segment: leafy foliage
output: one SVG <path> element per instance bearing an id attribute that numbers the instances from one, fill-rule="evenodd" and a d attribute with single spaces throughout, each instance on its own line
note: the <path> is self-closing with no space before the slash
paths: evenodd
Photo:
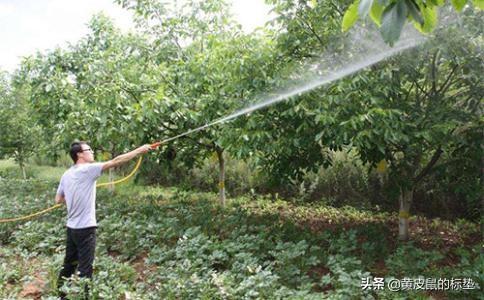
<path id="1" fill-rule="evenodd" d="M 424 33 L 430 33 L 436 28 L 438 16 L 438 8 L 446 5 L 444 0 L 425 1 L 423 0 L 355 0 L 347 9 L 343 17 L 342 26 L 343 31 L 347 31 L 360 18 L 364 19 L 369 15 L 374 23 L 381 27 L 381 34 L 384 40 L 391 45 L 395 43 L 399 38 L 404 24 L 408 21 L 412 22 L 417 29 Z M 451 0 L 452 5 L 458 12 L 462 11 L 465 6 L 468 2 L 472 2 L 478 9 L 483 9 L 484 5 L 484 1 L 480 0 L 469 1 L 467 0 Z"/>
<path id="2" fill-rule="evenodd" d="M 22 171 L 24 180 L 27 178 L 26 174 L 25 165 L 28 158 L 31 157 L 41 142 L 39 138 L 40 128 L 31 117 L 31 110 L 28 102 L 29 92 L 28 86 L 19 84 L 12 87 L 9 82 L 7 73 L 0 72 L 0 114 L 2 117 L 0 120 L 0 128 L 3 128 L 0 132 L 0 157 L 12 157 L 19 165 Z"/>

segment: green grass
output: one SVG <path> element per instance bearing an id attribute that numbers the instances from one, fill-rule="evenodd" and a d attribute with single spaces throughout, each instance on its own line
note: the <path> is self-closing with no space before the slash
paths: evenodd
<path id="1" fill-rule="evenodd" d="M 26 164 L 26 172 L 28 178 L 44 180 L 52 182 L 58 182 L 63 174 L 68 168 L 68 167 L 41 166 L 33 164 Z M 7 160 L 0 160 L 0 177 L 3 173 L 5 177 L 22 179 L 22 174 L 20 168 L 11 158 Z M 99 183 L 108 181 L 108 173 L 104 173 L 98 180 Z M 115 176 L 115 179 L 119 179 L 123 176 Z"/>
<path id="2" fill-rule="evenodd" d="M 33 164 L 27 164 L 26 167 L 27 178 L 35 178 L 50 181 L 58 181 L 62 175 L 66 168 L 47 166 L 40 166 Z M 9 177 L 18 178 L 22 178 L 21 168 L 16 164 L 14 160 L 10 159 L 8 160 L 0 160 L 0 174 L 8 174 Z"/>
<path id="3" fill-rule="evenodd" d="M 16 166 L 17 166 L 14 161 L 15 160 L 9 159 L 3 159 L 5 160 L 0 160 L 0 170 L 3 170 L 15 167 Z"/>

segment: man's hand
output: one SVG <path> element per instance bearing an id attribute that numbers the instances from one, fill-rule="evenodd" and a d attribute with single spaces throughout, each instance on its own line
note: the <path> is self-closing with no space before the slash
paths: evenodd
<path id="1" fill-rule="evenodd" d="M 151 145 L 147 144 L 146 144 L 142 146 L 136 149 L 136 150 L 139 154 L 143 154 L 148 152 L 148 151 L 152 150 Z"/>
<path id="2" fill-rule="evenodd" d="M 56 204 L 60 204 L 65 203 L 65 199 L 64 196 L 57 194 L 56 193 L 55 202 Z"/>

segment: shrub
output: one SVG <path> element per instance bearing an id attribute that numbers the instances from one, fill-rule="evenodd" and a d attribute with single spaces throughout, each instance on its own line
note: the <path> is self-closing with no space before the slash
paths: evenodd
<path id="1" fill-rule="evenodd" d="M 396 276 L 423 276 L 429 274 L 430 267 L 434 266 L 439 261 L 444 257 L 437 250 L 427 251 L 417 248 L 410 243 L 408 244 L 402 245 L 397 248 L 394 254 L 391 255 L 384 261 L 389 270 L 389 274 Z"/>

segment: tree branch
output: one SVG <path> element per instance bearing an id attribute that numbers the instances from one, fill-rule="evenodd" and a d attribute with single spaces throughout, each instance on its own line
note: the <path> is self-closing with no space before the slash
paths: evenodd
<path id="1" fill-rule="evenodd" d="M 137 103 L 140 103 L 140 101 L 138 97 L 133 91 L 123 87 L 123 86 L 120 85 L 119 87 L 124 91 L 132 96 Z"/>
<path id="2" fill-rule="evenodd" d="M 323 41 L 319 35 L 318 35 L 310 24 L 303 19 L 299 17 L 296 18 L 301 21 L 310 31 L 313 35 L 319 42 L 322 47 L 324 47 L 325 46 Z"/>
<path id="3" fill-rule="evenodd" d="M 439 159 L 441 155 L 443 152 L 440 146 L 434 153 L 430 161 L 429 162 L 422 170 L 413 180 L 415 185 L 419 183 L 421 179 L 427 175 L 428 174 Z"/>
<path id="4" fill-rule="evenodd" d="M 442 94 L 445 93 L 450 86 L 452 82 L 450 82 L 450 81 L 458 67 L 458 65 L 455 65 L 452 69 L 449 75 L 445 81 L 442 86 L 437 92 L 438 94 Z"/>
<path id="5" fill-rule="evenodd" d="M 417 87 L 420 91 L 423 94 L 428 98 L 430 98 L 430 94 L 421 87 L 416 80 L 412 81 L 415 83 Z"/>
<path id="6" fill-rule="evenodd" d="M 415 84 L 415 82 L 412 82 L 412 84 L 409 89 L 405 98 L 404 103 L 406 103 L 410 95 L 411 91 L 413 88 Z"/>
<path id="7" fill-rule="evenodd" d="M 432 80 L 432 94 L 435 95 L 437 94 L 437 90 L 436 88 L 437 82 L 436 84 L 437 78 L 437 66 L 436 62 L 439 52 L 439 50 L 437 50 L 433 57 L 432 62 L 431 72 Z"/>
<path id="8" fill-rule="evenodd" d="M 167 80 L 165 76 L 160 72 L 160 75 L 165 82 L 166 83 L 167 83 L 169 87 L 172 91 L 173 93 L 179 97 L 181 97 L 181 93 L 179 91 L 175 86 L 174 84 Z"/>

